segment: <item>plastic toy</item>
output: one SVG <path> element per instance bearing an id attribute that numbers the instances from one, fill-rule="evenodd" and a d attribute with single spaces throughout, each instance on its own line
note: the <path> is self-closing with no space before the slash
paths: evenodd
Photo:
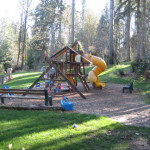
<path id="1" fill-rule="evenodd" d="M 51 81 L 49 85 L 49 88 L 53 83 L 53 81 Z"/>
<path id="2" fill-rule="evenodd" d="M 73 127 L 74 128 L 78 128 L 78 125 L 74 124 Z"/>
<path id="3" fill-rule="evenodd" d="M 63 99 L 61 101 L 61 106 L 62 106 L 64 110 L 68 111 L 69 110 L 73 110 L 74 103 L 73 102 L 69 102 L 68 98 L 67 97 L 63 97 Z"/>
<path id="4" fill-rule="evenodd" d="M 37 82 L 35 87 L 38 88 L 40 88 L 40 82 Z"/>
<path id="5" fill-rule="evenodd" d="M 9 89 L 9 86 L 3 86 L 3 89 Z M 13 95 L 15 94 L 9 93 L 6 94 L 9 95 Z"/>
<path id="6" fill-rule="evenodd" d="M 55 93 L 58 93 L 58 88 L 57 86 L 54 90 Z"/>
<path id="7" fill-rule="evenodd" d="M 57 85 L 58 89 L 61 89 L 61 83 L 58 83 Z"/>

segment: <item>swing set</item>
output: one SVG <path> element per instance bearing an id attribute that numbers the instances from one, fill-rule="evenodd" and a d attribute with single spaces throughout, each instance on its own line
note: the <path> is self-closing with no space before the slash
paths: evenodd
<path id="1" fill-rule="evenodd" d="M 89 91 L 89 87 L 85 79 L 86 79 L 87 75 L 85 72 L 85 67 L 86 65 L 91 63 L 89 60 L 84 57 L 83 56 L 83 51 L 81 51 L 79 50 L 80 46 L 77 40 L 75 42 L 72 47 L 73 48 L 67 47 L 65 47 L 59 51 L 49 58 L 47 56 L 45 52 L 45 70 L 41 75 L 29 88 L 30 89 L 31 89 L 41 80 L 45 80 L 45 83 L 47 80 L 47 84 L 45 84 L 45 88 L 49 88 L 49 92 L 54 85 L 56 81 L 57 82 L 58 82 L 56 87 L 57 89 L 61 89 L 61 82 L 65 81 L 68 83 L 68 87 L 69 91 L 73 90 L 77 92 L 81 97 L 85 99 L 86 98 L 81 91 L 79 91 L 77 87 L 78 79 L 79 78 L 83 86 L 87 92 Z M 60 61 L 60 56 L 64 55 L 65 53 L 65 59 L 61 60 Z M 47 72 L 49 76 L 48 80 L 47 78 Z"/>

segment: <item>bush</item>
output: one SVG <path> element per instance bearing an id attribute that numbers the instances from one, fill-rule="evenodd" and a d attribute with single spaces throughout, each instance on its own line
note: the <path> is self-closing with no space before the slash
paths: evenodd
<path id="1" fill-rule="evenodd" d="M 133 62 L 131 63 L 132 69 L 132 71 L 136 73 L 137 74 L 137 78 L 143 77 L 147 79 L 149 78 L 149 75 L 148 70 L 150 70 L 150 64 L 149 59 L 145 59 L 143 60 L 139 60 L 135 62 Z"/>
<path id="2" fill-rule="evenodd" d="M 123 69 L 119 69 L 118 71 L 119 75 L 124 76 L 125 74 Z"/>
<path id="3" fill-rule="evenodd" d="M 7 71 L 8 70 L 6 69 L 11 68 L 11 64 L 8 62 L 7 62 L 3 63 L 3 64 L 5 71 L 6 73 Z"/>
<path id="4" fill-rule="evenodd" d="M 5 72 L 4 67 L 1 63 L 0 65 L 0 74 L 4 74 Z"/>
<path id="5" fill-rule="evenodd" d="M 139 64 L 139 62 L 133 62 L 131 63 L 132 71 L 132 72 L 136 72 Z"/>
<path id="6" fill-rule="evenodd" d="M 16 71 L 21 70 L 21 67 L 19 65 L 15 65 L 12 70 L 12 74 L 13 73 Z"/>

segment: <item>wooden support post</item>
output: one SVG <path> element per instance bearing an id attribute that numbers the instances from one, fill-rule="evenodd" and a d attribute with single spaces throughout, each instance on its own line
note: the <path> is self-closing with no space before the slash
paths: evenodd
<path id="1" fill-rule="evenodd" d="M 75 69 L 75 84 L 77 87 L 77 76 L 78 70 L 77 66 L 78 68 L 77 64 L 73 65 L 75 66 L 74 71 Z"/>
<path id="2" fill-rule="evenodd" d="M 48 106 L 48 105 L 52 106 L 52 96 L 48 96 L 48 92 L 47 89 L 44 89 L 45 97 L 45 105 Z"/>
<path id="3" fill-rule="evenodd" d="M 48 106 L 48 93 L 47 89 L 44 89 L 45 97 L 45 105 Z"/>
<path id="4" fill-rule="evenodd" d="M 58 72 L 68 83 L 81 97 L 85 99 L 87 98 L 74 86 L 70 80 L 67 79 L 69 78 L 65 77 L 67 76 L 63 74 L 59 69 L 60 68 L 55 67 L 57 66 L 53 64 L 54 67 Z"/>
<path id="5" fill-rule="evenodd" d="M 43 77 L 44 77 L 45 73 L 46 73 L 50 70 L 51 66 L 51 64 L 41 75 L 29 88 L 30 89 L 32 89 L 37 82 Z"/>
<path id="6" fill-rule="evenodd" d="M 49 105 L 52 106 L 52 96 L 48 96 Z"/>
<path id="7" fill-rule="evenodd" d="M 1 97 L 1 103 L 4 104 L 4 99 L 5 98 Z"/>
<path id="8" fill-rule="evenodd" d="M 32 89 L 37 82 L 42 78 L 44 77 L 45 73 L 46 73 L 50 70 L 51 66 L 50 64 L 49 66 L 46 70 L 46 72 L 45 70 L 37 80 L 36 78 L 36 81 L 28 88 L 31 89 Z M 22 95 L 25 96 L 28 92 L 28 91 L 24 94 Z"/>
<path id="9" fill-rule="evenodd" d="M 78 77 L 79 77 L 81 82 L 86 90 L 88 92 L 90 89 L 85 79 L 85 77 L 81 77 L 83 76 L 79 73 L 78 72 Z"/>
<path id="10" fill-rule="evenodd" d="M 83 62 L 83 73 L 85 76 L 85 66 Z"/>

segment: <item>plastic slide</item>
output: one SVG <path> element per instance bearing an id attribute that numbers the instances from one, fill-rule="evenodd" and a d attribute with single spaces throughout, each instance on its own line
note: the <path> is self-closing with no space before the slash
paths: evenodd
<path id="1" fill-rule="evenodd" d="M 100 73 L 104 72 L 107 66 L 105 62 L 102 58 L 95 56 L 86 54 L 83 56 L 93 63 L 94 66 L 95 64 L 95 66 L 88 74 L 88 79 L 91 84 L 96 87 L 104 87 L 105 85 L 105 83 L 99 81 L 98 77 L 97 77 Z"/>

